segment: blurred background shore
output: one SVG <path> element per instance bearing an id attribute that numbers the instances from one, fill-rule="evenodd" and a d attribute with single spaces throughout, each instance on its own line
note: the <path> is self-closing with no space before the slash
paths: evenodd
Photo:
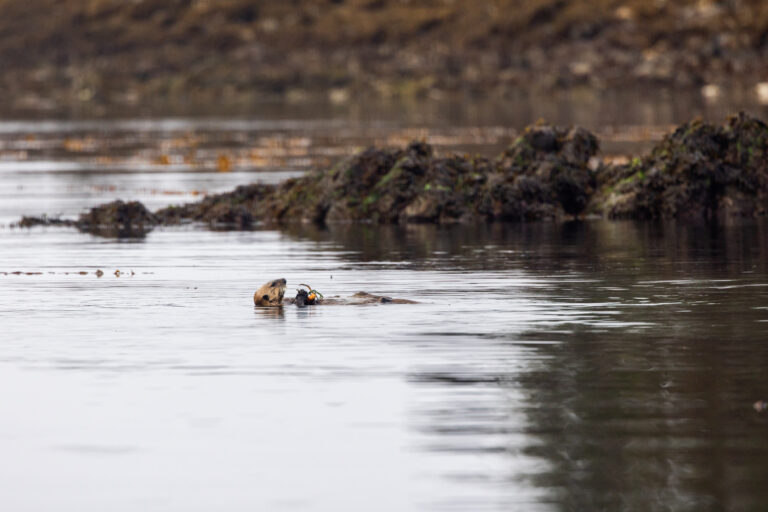
<path id="1" fill-rule="evenodd" d="M 8 113 L 63 112 L 79 111 L 98 115 L 105 112 L 204 110 L 213 104 L 233 111 L 256 102 L 274 101 L 294 103 L 326 101 L 332 104 L 389 99 L 416 101 L 458 98 L 507 99 L 527 95 L 583 94 L 587 97 L 631 90 L 662 95 L 681 90 L 710 102 L 726 95 L 754 104 L 768 104 L 768 4 L 762 0 L 579 0 L 489 0 L 469 2 L 450 0 L 309 0 L 252 2 L 247 0 L 90 0 L 86 1 L 28 0 L 0 0 L 0 88 L 0 111 Z"/>

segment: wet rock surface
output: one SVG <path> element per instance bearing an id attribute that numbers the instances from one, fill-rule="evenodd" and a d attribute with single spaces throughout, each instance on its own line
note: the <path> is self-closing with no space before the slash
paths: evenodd
<path id="1" fill-rule="evenodd" d="M 75 225 L 79 230 L 105 236 L 128 237 L 141 237 L 158 224 L 157 218 L 141 203 L 136 201 L 126 202 L 119 200 L 104 204 L 90 209 L 87 213 L 81 214 Z"/>
<path id="2" fill-rule="evenodd" d="M 14 226 L 27 228 L 37 226 L 60 226 L 75 227 L 82 232 L 86 232 L 107 237 L 142 237 L 159 223 L 158 218 L 154 215 L 141 203 L 136 201 L 128 202 L 119 200 L 97 206 L 82 214 L 77 220 L 54 218 L 46 216 L 36 217 L 24 217 Z"/>
<path id="3" fill-rule="evenodd" d="M 565 130 L 543 125 L 530 127 L 496 160 L 456 155 L 445 157 L 435 157 L 432 147 L 423 142 L 413 142 L 403 149 L 369 149 L 339 164 L 329 171 L 319 171 L 302 178 L 287 181 L 278 187 L 262 205 L 263 209 L 256 214 L 267 220 L 286 221 L 298 220 L 320 222 L 369 221 L 379 223 L 449 223 L 474 220 L 521 220 L 552 219 L 580 214 L 593 190 L 594 178 L 588 167 L 589 160 L 598 150 L 596 138 L 582 129 Z"/>
<path id="4" fill-rule="evenodd" d="M 76 226 L 76 221 L 69 219 L 62 219 L 58 217 L 48 217 L 46 214 L 40 217 L 24 216 L 18 222 L 13 225 L 14 227 L 29 228 L 37 226 L 62 226 L 67 227 Z"/>
<path id="5" fill-rule="evenodd" d="M 18 226 L 63 225 L 106 236 L 141 236 L 154 226 L 198 222 L 216 229 L 250 229 L 257 223 L 318 223 L 368 222 L 384 224 L 546 220 L 577 218 L 590 214 L 616 218 L 720 218 L 732 216 L 756 216 L 768 214 L 768 126 L 762 121 L 741 112 L 721 126 L 695 121 L 684 124 L 666 137 L 648 155 L 621 166 L 604 165 L 595 159 L 600 145 L 594 135 L 580 127 L 560 128 L 540 123 L 529 127 L 496 159 L 464 155 L 437 156 L 428 143 L 416 141 L 403 148 L 369 148 L 327 170 L 317 170 L 277 185 L 251 184 L 189 204 L 166 207 L 152 214 L 141 203 L 116 201 L 92 209 L 75 220 L 24 217 Z"/>
<path id="6" fill-rule="evenodd" d="M 601 179 L 601 190 L 593 199 L 593 209 L 611 218 L 679 218 L 706 219 L 737 216 L 746 217 L 761 216 L 768 213 L 768 126 L 760 120 L 742 113 L 731 118 L 723 127 L 697 121 L 684 124 L 668 136 L 646 157 L 634 159 L 630 164 L 607 169 Z"/>
<path id="7" fill-rule="evenodd" d="M 257 219 L 265 218 L 261 213 L 261 206 L 264 202 L 275 190 L 275 186 L 256 184 L 239 186 L 231 192 L 208 196 L 199 202 L 176 206 L 170 206 L 157 211 L 155 216 L 161 224 L 172 225 L 193 222 L 202 222 L 213 228 L 234 229 L 249 229 Z"/>

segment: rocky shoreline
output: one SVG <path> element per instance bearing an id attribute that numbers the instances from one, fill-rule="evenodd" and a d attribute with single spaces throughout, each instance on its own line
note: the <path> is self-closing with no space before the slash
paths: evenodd
<path id="1" fill-rule="evenodd" d="M 82 231 L 108 236 L 140 236 L 155 227 L 200 222 L 219 229 L 250 229 L 257 224 L 372 222 L 378 224 L 504 222 L 570 219 L 597 216 L 613 219 L 647 219 L 670 218 L 714 220 L 730 217 L 754 217 L 768 214 L 768 125 L 759 119 L 741 112 L 720 126 L 693 120 L 675 129 L 647 155 L 624 165 L 607 165 L 598 158 L 599 140 L 582 127 L 560 128 L 541 123 L 527 127 L 505 151 L 494 159 L 466 155 L 436 156 L 431 145 L 416 141 L 403 148 L 369 148 L 329 169 L 313 171 L 300 178 L 289 179 L 277 185 L 253 184 L 240 186 L 230 192 L 208 196 L 198 202 L 163 208 L 152 213 L 139 202 L 116 201 L 93 208 L 75 220 L 25 216 L 17 226 L 54 225 L 73 226 Z"/>
<path id="2" fill-rule="evenodd" d="M 0 83 L 7 99 L 17 108 L 48 110 L 64 107 L 191 103 L 219 105 L 222 100 L 246 104 L 265 98 L 296 100 L 317 95 L 341 102 L 354 97 L 410 98 L 441 97 L 452 94 L 501 98 L 520 90 L 562 90 L 576 87 L 597 90 L 622 90 L 629 87 L 722 90 L 739 86 L 747 90 L 768 86 L 768 5 L 762 0 L 688 0 L 648 2 L 644 0 L 566 2 L 559 0 L 472 2 L 376 0 L 355 2 L 303 0 L 253 2 L 249 0 L 157 0 L 66 2 L 55 0 L 7 0 L 0 3 Z"/>

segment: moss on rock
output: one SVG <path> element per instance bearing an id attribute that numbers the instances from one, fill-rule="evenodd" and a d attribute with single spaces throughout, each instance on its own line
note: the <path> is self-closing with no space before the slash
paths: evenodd
<path id="1" fill-rule="evenodd" d="M 731 118 L 723 127 L 697 121 L 684 124 L 659 143 L 649 155 L 619 166 L 590 165 L 599 148 L 596 136 L 581 128 L 559 128 L 540 123 L 529 127 L 495 160 L 464 155 L 436 156 L 431 146 L 418 140 L 402 148 L 369 148 L 327 170 L 317 170 L 274 186 L 259 184 L 245 185 L 227 193 L 209 196 L 196 203 L 164 208 L 152 214 L 139 203 L 118 201 L 94 208 L 75 221 L 43 218 L 24 218 L 20 223 L 23 227 L 41 224 L 74 225 L 82 230 L 96 232 L 107 230 L 120 236 L 144 232 L 157 224 L 167 225 L 199 221 L 216 228 L 247 229 L 257 222 L 289 223 L 293 222 L 446 223 L 480 221 L 510 221 L 573 218 L 589 213 L 614 218 L 721 218 L 725 216 L 755 216 L 768 214 L 768 126 L 759 119 L 742 113 Z"/>
<path id="2" fill-rule="evenodd" d="M 601 181 L 601 191 L 593 199 L 593 209 L 611 218 L 705 218 L 765 215 L 768 211 L 768 126 L 757 118 L 741 113 L 732 117 L 722 126 L 696 121 L 686 123 L 664 138 L 645 158 L 609 170 Z"/>

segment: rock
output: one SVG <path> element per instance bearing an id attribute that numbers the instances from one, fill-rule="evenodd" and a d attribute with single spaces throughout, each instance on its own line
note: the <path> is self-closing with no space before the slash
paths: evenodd
<path id="1" fill-rule="evenodd" d="M 155 215 L 159 222 L 166 225 L 180 224 L 186 222 L 204 222 L 213 227 L 235 229 L 249 229 L 257 219 L 264 216 L 263 205 L 266 198 L 275 191 L 275 187 L 261 184 L 239 186 L 231 192 L 208 196 L 201 201 L 180 206 L 170 206 L 157 211 Z"/>
<path id="2" fill-rule="evenodd" d="M 596 138 L 584 130 L 569 131 L 543 125 L 528 129 L 497 161 L 463 156 L 435 157 L 432 148 L 423 142 L 414 142 L 401 150 L 371 148 L 340 164 L 330 171 L 316 173 L 301 179 L 290 181 L 275 194 L 274 202 L 283 206 L 271 208 L 279 221 L 300 219 L 317 222 L 367 221 L 382 223 L 423 222 L 448 223 L 471 219 L 500 220 L 553 218 L 580 213 L 586 204 L 594 179 L 586 164 L 597 150 Z"/>
<path id="3" fill-rule="evenodd" d="M 142 203 L 135 201 L 129 202 L 117 201 L 101 205 L 90 209 L 87 213 L 81 214 L 75 225 L 79 230 L 103 236 L 124 237 L 142 237 L 159 223 L 156 218 Z"/>
<path id="4" fill-rule="evenodd" d="M 609 170 L 601 181 L 601 190 L 592 200 L 590 209 L 612 218 L 698 218 L 711 219 L 732 216 L 750 217 L 768 214 L 768 126 L 757 118 L 742 113 L 732 117 L 723 127 L 697 121 L 686 123 L 664 138 L 647 157 Z"/>
<path id="5" fill-rule="evenodd" d="M 537 150 L 547 152 L 553 152 L 558 150 L 560 146 L 557 135 L 557 132 L 552 127 L 546 126 L 541 127 L 537 127 L 529 130 L 526 137 L 530 146 Z"/>
<path id="6" fill-rule="evenodd" d="M 561 155 L 570 163 L 579 166 L 584 165 L 588 165 L 591 158 L 596 155 L 599 150 L 599 144 L 595 135 L 588 131 L 580 127 L 574 127 L 564 136 Z"/>
<path id="7" fill-rule="evenodd" d="M 597 153 L 599 146 L 595 136 L 582 128 L 563 129 L 537 125 L 526 129 L 498 160 L 499 167 L 502 177 L 491 189 L 491 202 L 494 213 L 493 217 L 505 220 L 520 218 L 530 219 L 555 218 L 578 215 L 583 211 L 594 190 L 596 178 L 589 165 L 591 158 Z"/>
<path id="8" fill-rule="evenodd" d="M 217 203 L 208 210 L 204 218 L 209 224 L 215 227 L 219 227 L 237 229 L 245 229 L 252 226 L 254 218 L 250 211 L 244 205 L 237 205 L 233 206 L 223 203 Z"/>
<path id="9" fill-rule="evenodd" d="M 69 219 L 63 219 L 56 217 L 49 217 L 45 215 L 39 217 L 23 216 L 21 220 L 14 224 L 12 224 L 13 227 L 28 228 L 39 226 L 74 226 L 75 222 Z"/>
<path id="10" fill-rule="evenodd" d="M 418 140 L 402 148 L 369 148 L 327 170 L 316 170 L 300 178 L 290 179 L 276 186 L 257 184 L 240 186 L 231 192 L 206 197 L 199 202 L 164 208 L 152 214 L 141 203 L 116 201 L 93 209 L 76 221 L 25 217 L 18 225 L 74 225 L 82 230 L 110 236 L 140 236 L 157 224 L 169 225 L 187 222 L 202 222 L 216 228 L 249 229 L 255 222 L 294 223 L 374 222 L 384 224 L 538 220 L 572 218 L 587 214 L 600 214 L 610 218 L 713 218 L 768 215 L 768 125 L 742 112 L 722 127 L 697 121 L 684 124 L 661 141 L 648 156 L 617 166 L 594 163 L 600 145 L 594 135 L 580 127 L 565 129 L 539 123 L 529 127 L 495 160 L 464 155 L 436 156 L 431 146 Z"/>
<path id="11" fill-rule="evenodd" d="M 325 171 L 319 170 L 274 186 L 256 184 L 237 187 L 234 191 L 206 197 L 197 203 L 164 208 L 152 214 L 139 203 L 118 201 L 94 208 L 76 222 L 77 227 L 85 231 L 124 236 L 145 232 L 157 224 L 170 225 L 188 222 L 203 222 L 217 228 L 248 229 L 256 222 L 308 222 L 319 223 L 360 221 L 380 223 L 448 223 L 477 220 L 551 219 L 581 214 L 593 189 L 595 178 L 588 165 L 598 148 L 595 136 L 580 128 L 565 129 L 540 124 L 528 128 L 497 160 L 459 155 L 436 157 L 430 144 L 417 140 L 402 148 L 369 148 Z"/>

